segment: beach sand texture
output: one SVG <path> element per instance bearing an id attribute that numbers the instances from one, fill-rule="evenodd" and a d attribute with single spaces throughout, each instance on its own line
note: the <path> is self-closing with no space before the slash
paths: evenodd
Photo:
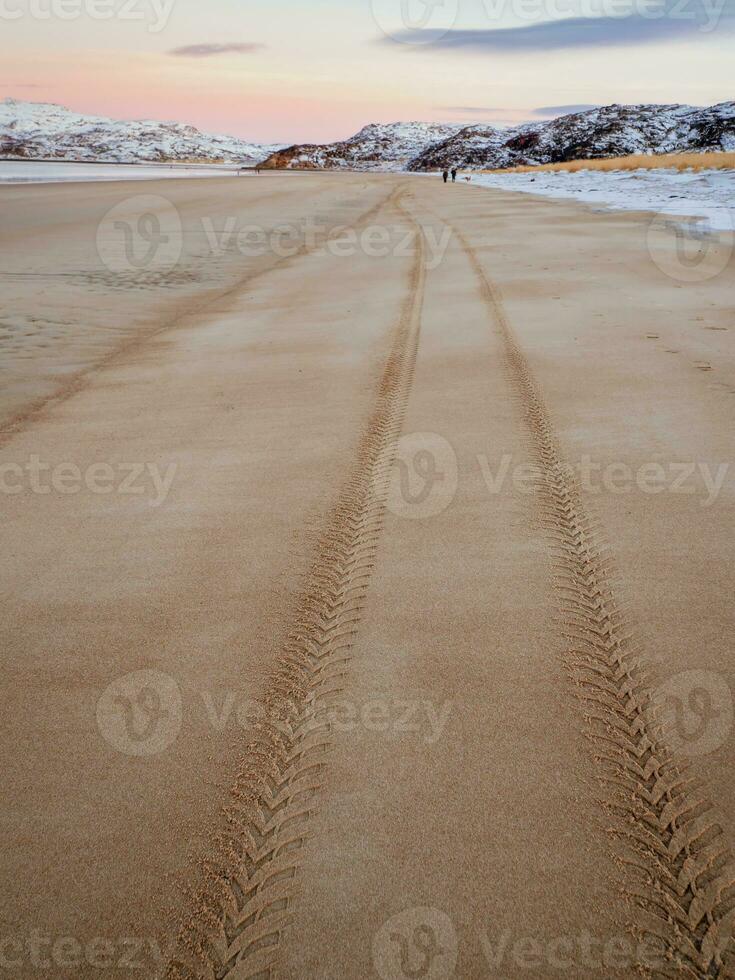
<path id="1" fill-rule="evenodd" d="M 730 976 L 735 969 L 732 655 L 735 363 L 734 258 L 723 239 L 696 268 L 655 233 L 647 213 L 597 213 L 578 205 L 400 175 L 312 175 L 0 188 L 0 438 L 5 790 L 2 931 L 14 976 L 100 977 L 106 965 L 144 977 L 307 978 L 545 976 Z M 152 243 L 148 260 L 124 249 L 124 228 Z"/>

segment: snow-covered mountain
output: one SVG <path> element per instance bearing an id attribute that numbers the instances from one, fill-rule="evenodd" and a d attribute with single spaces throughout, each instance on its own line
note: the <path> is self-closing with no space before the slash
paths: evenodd
<path id="1" fill-rule="evenodd" d="M 126 162 L 159 161 L 221 161 L 294 169 L 346 169 L 384 171 L 422 171 L 454 166 L 469 169 L 493 169 L 518 165 L 552 163 L 575 159 L 610 157 L 636 153 L 693 152 L 709 150 L 735 150 L 735 101 L 704 108 L 680 105 L 613 105 L 508 128 L 474 125 L 404 122 L 368 125 L 348 139 L 330 144 L 309 144 L 284 147 L 253 144 L 233 137 L 208 135 L 184 124 L 146 121 L 126 122 L 78 114 L 58 105 L 6 99 L 0 103 L 0 157 Z"/>
<path id="2" fill-rule="evenodd" d="M 318 145 L 310 144 L 290 146 L 270 156 L 264 163 L 264 167 L 298 169 L 346 169 L 387 171 L 404 170 L 417 157 L 431 146 L 444 142 L 457 134 L 462 128 L 462 124 L 443 124 L 419 122 L 399 122 L 388 124 L 370 124 L 348 139 L 334 143 Z"/>
<path id="3" fill-rule="evenodd" d="M 148 121 L 118 121 L 107 118 L 78 114 L 56 104 L 28 102 L 7 98 L 0 102 L 0 157 L 53 159 L 126 163 L 148 161 L 221 161 L 249 164 L 259 162 L 279 147 L 252 143 L 232 137 L 205 134 L 186 124 Z"/>
<path id="4" fill-rule="evenodd" d="M 708 108 L 679 105 L 614 105 L 562 116 L 552 120 L 506 128 L 478 125 L 471 126 L 406 123 L 367 126 L 348 140 L 326 145 L 297 145 L 280 150 L 265 161 L 265 166 L 298 169 L 428 170 L 451 166 L 489 169 L 528 164 L 560 162 L 573 159 L 609 157 L 637 153 L 682 152 L 735 149 L 735 102 L 728 102 Z"/>
<path id="5" fill-rule="evenodd" d="M 469 126 L 441 143 L 429 147 L 409 164 L 409 169 L 419 171 L 452 165 L 464 168 L 497 168 L 621 156 L 630 154 L 735 150 L 735 102 L 727 102 L 708 108 L 679 105 L 614 105 L 567 115 L 546 122 L 526 124 L 503 130 L 485 126 Z"/>

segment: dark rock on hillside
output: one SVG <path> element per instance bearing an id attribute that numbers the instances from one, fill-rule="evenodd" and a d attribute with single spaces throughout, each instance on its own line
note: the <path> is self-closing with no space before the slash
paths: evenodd
<path id="1" fill-rule="evenodd" d="M 527 124 L 507 129 L 478 126 L 466 127 L 448 139 L 427 149 L 409 164 L 409 169 L 416 171 L 433 170 L 448 166 L 495 169 L 523 165 L 558 163 L 576 159 L 593 159 L 636 154 L 703 151 L 708 150 L 735 150 L 735 102 L 730 102 L 703 109 L 679 105 L 614 105 L 563 116 L 547 122 Z"/>

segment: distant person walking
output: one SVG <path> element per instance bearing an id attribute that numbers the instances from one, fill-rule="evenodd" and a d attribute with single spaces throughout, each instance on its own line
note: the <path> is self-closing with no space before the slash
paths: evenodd
<path id="1" fill-rule="evenodd" d="M 457 172 L 457 168 L 455 167 L 456 168 L 452 168 L 451 172 L 452 182 L 456 182 Z"/>
<path id="2" fill-rule="evenodd" d="M 442 174 L 443 180 L 445 184 L 447 183 L 449 174 L 447 170 L 445 169 Z"/>

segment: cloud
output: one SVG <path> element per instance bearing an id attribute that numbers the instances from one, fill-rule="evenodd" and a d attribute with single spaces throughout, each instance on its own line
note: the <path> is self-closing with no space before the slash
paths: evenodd
<path id="1" fill-rule="evenodd" d="M 198 58 L 209 57 L 232 53 L 243 54 L 254 53 L 264 48 L 264 44 L 254 43 L 198 43 L 173 49 L 167 54 L 178 57 L 191 57 Z"/>
<path id="2" fill-rule="evenodd" d="M 533 116 L 548 117 L 553 117 L 582 112 L 595 109 L 600 108 L 600 104 L 571 104 L 569 105 L 538 107 L 531 110 Z"/>
<path id="3" fill-rule="evenodd" d="M 527 52 L 647 44 L 710 35 L 718 28 L 732 30 L 735 23 L 732 0 L 709 0 L 697 10 L 684 9 L 680 2 L 669 9 L 665 3 L 645 14 L 633 12 L 622 16 L 571 17 L 511 28 L 486 29 L 420 30 L 405 30 L 395 37 L 406 44 L 415 43 L 415 50 L 427 52 L 440 50 L 485 53 Z M 389 39 L 382 38 L 382 42 L 390 43 Z"/>

